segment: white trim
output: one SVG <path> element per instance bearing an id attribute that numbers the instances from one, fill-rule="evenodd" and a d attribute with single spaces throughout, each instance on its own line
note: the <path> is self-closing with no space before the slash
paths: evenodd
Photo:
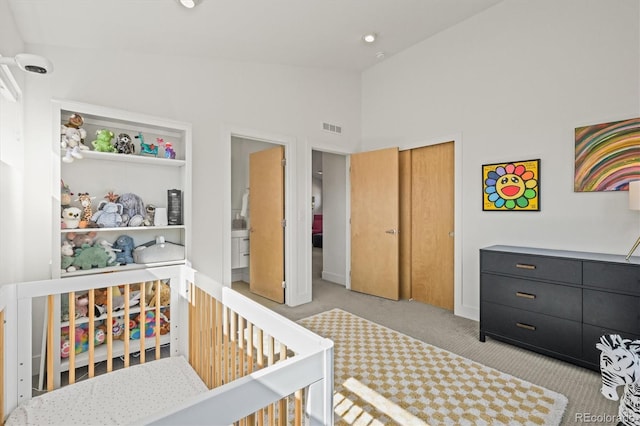
<path id="1" fill-rule="evenodd" d="M 8 66 L 3 63 L 0 67 L 0 94 L 8 100 L 12 102 L 19 102 L 22 98 L 22 92 L 17 82 Z"/>
<path id="2" fill-rule="evenodd" d="M 295 189 L 296 155 L 296 140 L 293 136 L 282 135 L 260 130 L 252 129 L 225 123 L 222 129 L 222 140 L 227 151 L 223 173 L 228 183 L 224 188 L 222 232 L 223 240 L 223 286 L 231 287 L 232 272 L 231 265 L 231 225 L 232 221 L 231 212 L 231 149 L 232 137 L 237 137 L 270 143 L 284 146 L 286 162 L 285 173 L 285 218 L 287 225 L 285 229 L 285 280 L 288 284 L 285 290 L 285 304 L 289 306 L 297 305 L 295 298 L 295 284 L 297 277 L 294 273 L 294 267 L 297 259 L 295 237 L 295 208 L 296 204 Z"/>
<path id="3" fill-rule="evenodd" d="M 408 150 L 453 141 L 454 143 L 454 165 L 455 169 L 454 174 L 454 314 L 460 316 L 472 319 L 477 320 L 478 316 L 478 309 L 474 307 L 477 303 L 466 305 L 463 296 L 462 242 L 463 238 L 462 222 L 463 200 L 462 193 L 463 171 L 462 152 L 463 150 L 462 133 L 456 133 L 456 134 L 440 137 L 426 141 L 413 142 L 400 146 L 399 150 Z"/>

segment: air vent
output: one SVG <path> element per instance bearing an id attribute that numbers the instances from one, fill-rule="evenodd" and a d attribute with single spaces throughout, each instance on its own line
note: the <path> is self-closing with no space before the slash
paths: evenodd
<path id="1" fill-rule="evenodd" d="M 341 126 L 324 122 L 323 125 L 323 130 L 333 133 L 340 134 L 342 133 L 342 130 Z"/>

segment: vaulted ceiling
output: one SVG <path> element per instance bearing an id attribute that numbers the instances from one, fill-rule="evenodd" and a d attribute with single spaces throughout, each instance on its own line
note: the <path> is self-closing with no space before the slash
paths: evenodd
<path id="1" fill-rule="evenodd" d="M 25 43 L 105 50 L 116 49 L 157 54 L 200 56 L 221 59 L 356 71 L 361 71 L 496 4 L 502 0 L 203 0 L 193 9 L 182 8 L 176 0 L 0 0 L 8 2 L 18 28 Z M 378 33 L 377 41 L 369 46 L 362 41 L 362 35 L 369 32 Z"/>

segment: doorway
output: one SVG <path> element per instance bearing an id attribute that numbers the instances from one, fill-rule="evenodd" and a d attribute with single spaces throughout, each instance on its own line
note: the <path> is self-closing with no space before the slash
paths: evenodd
<path id="1" fill-rule="evenodd" d="M 310 234 L 311 248 L 311 282 L 322 280 L 343 286 L 347 286 L 348 267 L 346 254 L 348 245 L 347 236 L 347 158 L 345 154 L 338 154 L 313 149 L 311 153 L 311 226 Z"/>
<path id="2" fill-rule="evenodd" d="M 248 285 L 251 292 L 279 303 L 285 303 L 285 175 L 284 146 L 272 142 L 231 135 L 231 218 L 231 281 L 237 285 Z"/>

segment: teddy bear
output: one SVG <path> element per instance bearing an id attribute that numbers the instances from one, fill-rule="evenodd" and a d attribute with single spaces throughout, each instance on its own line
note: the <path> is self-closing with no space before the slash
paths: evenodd
<path id="1" fill-rule="evenodd" d="M 94 240 L 97 234 L 94 230 L 90 232 L 80 233 L 70 232 L 66 234 L 66 238 L 71 244 L 75 248 L 77 248 L 85 246 L 89 246 L 93 245 Z"/>
<path id="2" fill-rule="evenodd" d="M 89 301 L 88 294 L 82 294 L 80 295 L 76 295 L 75 302 L 75 319 L 88 316 L 88 307 Z"/>
<path id="3" fill-rule="evenodd" d="M 170 303 L 170 285 L 164 282 L 161 282 L 159 292 L 160 290 L 160 306 L 168 306 Z M 148 303 L 148 307 L 152 307 L 156 306 L 156 296 L 158 289 L 154 287 L 150 295 L 148 294 L 146 298 Z"/>
<path id="4" fill-rule="evenodd" d="M 83 118 L 78 114 L 72 114 L 66 124 L 61 125 L 60 131 L 61 139 L 61 147 L 66 150 L 65 155 L 62 159 L 63 162 L 70 163 L 74 161 L 74 159 L 82 159 L 83 157 L 81 153 L 82 150 L 89 150 L 89 147 L 84 144 L 84 139 L 86 136 L 86 131 L 81 127 L 83 123 Z"/>
<path id="5" fill-rule="evenodd" d="M 95 151 L 102 152 L 118 152 L 111 142 L 115 136 L 113 132 L 109 130 L 105 129 L 100 129 L 96 131 L 96 140 L 92 141 L 91 143 Z"/>
<path id="6" fill-rule="evenodd" d="M 80 224 L 82 211 L 76 207 L 67 207 L 62 210 L 62 225 L 61 223 L 63 229 L 73 229 L 78 228 Z"/>

